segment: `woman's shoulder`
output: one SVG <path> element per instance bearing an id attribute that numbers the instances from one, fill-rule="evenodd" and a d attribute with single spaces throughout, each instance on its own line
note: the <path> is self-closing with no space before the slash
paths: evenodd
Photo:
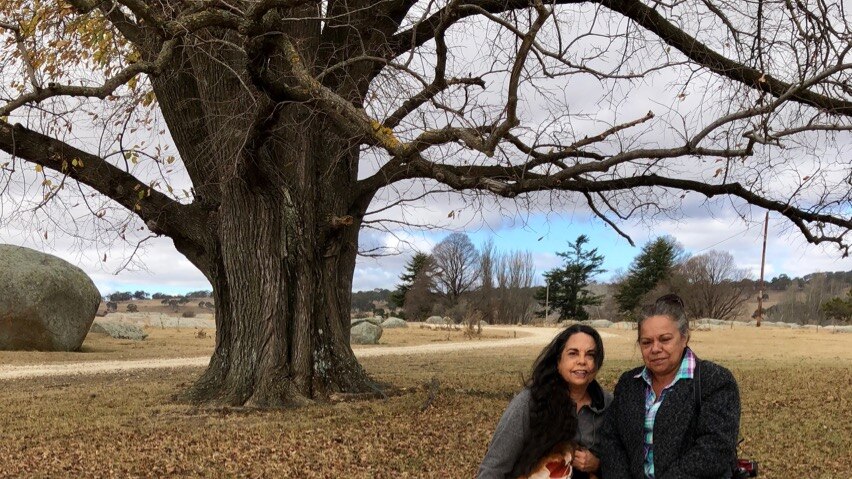
<path id="1" fill-rule="evenodd" d="M 622 373 L 616 385 L 616 389 L 622 384 L 630 381 L 636 378 L 643 370 L 644 366 L 638 366 Z"/>
<path id="2" fill-rule="evenodd" d="M 614 397 L 618 397 L 628 395 L 633 395 L 638 393 L 642 379 L 637 379 L 637 375 L 641 373 L 643 367 L 639 366 L 626 371 L 621 374 L 613 390 Z"/>
<path id="3" fill-rule="evenodd" d="M 699 359 L 697 364 L 699 369 L 699 373 L 702 379 L 717 382 L 723 382 L 734 381 L 734 377 L 731 371 L 725 367 L 721 365 L 708 360 L 703 360 Z"/>
<path id="4" fill-rule="evenodd" d="M 512 399 L 507 407 L 507 410 L 528 411 L 531 398 L 531 390 L 527 387 L 525 387 L 515 395 Z"/>
<path id="5" fill-rule="evenodd" d="M 739 387 L 733 374 L 730 370 L 723 366 L 713 362 L 704 360 L 699 360 L 697 364 L 699 387 L 707 392 L 725 390 L 738 391 Z"/>

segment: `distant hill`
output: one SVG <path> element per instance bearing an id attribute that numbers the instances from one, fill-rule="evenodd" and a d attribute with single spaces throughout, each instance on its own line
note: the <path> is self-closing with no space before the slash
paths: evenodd
<path id="1" fill-rule="evenodd" d="M 387 289 L 380 289 L 379 288 L 369 291 L 357 291 L 352 293 L 351 308 L 354 311 L 371 311 L 377 308 L 385 309 L 386 306 L 392 291 Z"/>

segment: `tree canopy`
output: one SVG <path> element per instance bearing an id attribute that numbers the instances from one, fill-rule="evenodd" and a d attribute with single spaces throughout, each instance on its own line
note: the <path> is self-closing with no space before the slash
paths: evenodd
<path id="1" fill-rule="evenodd" d="M 77 238 L 92 234 L 101 242 L 128 240 L 132 250 L 149 235 L 165 235 L 212 283 L 217 315 L 217 347 L 208 369 L 190 393 L 193 400 L 266 406 L 296 404 L 337 391 L 373 391 L 373 386 L 348 347 L 348 308 L 360 228 L 387 230 L 422 219 L 404 212 L 407 205 L 432 193 L 458 191 L 468 198 L 500 197 L 530 205 L 572 206 L 586 209 L 620 232 L 619 222 L 698 208 L 704 199 L 723 197 L 747 219 L 750 205 L 775 212 L 812 243 L 830 243 L 849 253 L 850 165 L 842 156 L 852 125 L 850 19 L 841 2 L 726 1 L 714 0 L 663 3 L 651 0 L 550 1 L 532 0 L 274 0 L 219 2 L 171 0 L 67 0 L 54 2 L 0 1 L 0 65 L 0 136 L 3 221 L 18 221 L 38 237 L 51 227 Z"/>

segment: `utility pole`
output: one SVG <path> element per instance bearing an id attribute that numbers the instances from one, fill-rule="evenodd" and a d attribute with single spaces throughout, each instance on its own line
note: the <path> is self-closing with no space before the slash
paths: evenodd
<path id="1" fill-rule="evenodd" d="M 547 281 L 546 284 L 546 294 L 545 315 L 545 321 L 547 321 L 549 314 L 549 308 L 548 310 L 549 302 L 549 281 Z"/>
<path id="2" fill-rule="evenodd" d="M 760 328 L 763 315 L 763 297 L 765 293 L 765 283 L 764 279 L 765 261 L 766 249 L 768 230 L 768 223 L 769 211 L 767 210 L 765 215 L 764 230 L 761 264 L 760 277 L 760 284 L 758 302 L 758 307 L 756 321 L 756 326 Z"/>

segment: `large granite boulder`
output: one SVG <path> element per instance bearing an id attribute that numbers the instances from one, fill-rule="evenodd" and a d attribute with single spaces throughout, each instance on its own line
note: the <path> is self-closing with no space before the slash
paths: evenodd
<path id="1" fill-rule="evenodd" d="M 431 316 L 426 319 L 425 323 L 435 325 L 442 325 L 453 324 L 452 319 L 448 317 L 444 317 L 435 315 L 436 316 Z"/>
<path id="2" fill-rule="evenodd" d="M 597 329 L 603 329 L 612 327 L 613 322 L 605 319 L 596 319 L 592 320 L 588 320 L 587 324 Z"/>
<path id="3" fill-rule="evenodd" d="M 99 320 L 95 320 L 91 327 L 90 332 L 104 334 L 116 339 L 126 339 L 140 341 L 145 339 L 147 335 L 141 327 L 135 324 Z"/>
<path id="4" fill-rule="evenodd" d="M 408 326 L 407 322 L 400 318 L 390 317 L 381 323 L 382 328 L 407 328 Z"/>
<path id="5" fill-rule="evenodd" d="M 382 335 L 383 331 L 382 327 L 371 322 L 365 320 L 353 324 L 350 330 L 350 344 L 377 344 Z"/>
<path id="6" fill-rule="evenodd" d="M 79 268 L 59 258 L 27 248 L 10 245 L 0 245 L 0 350 L 74 351 L 79 349 L 92 323 L 101 300 L 100 293 L 90 278 Z"/>

